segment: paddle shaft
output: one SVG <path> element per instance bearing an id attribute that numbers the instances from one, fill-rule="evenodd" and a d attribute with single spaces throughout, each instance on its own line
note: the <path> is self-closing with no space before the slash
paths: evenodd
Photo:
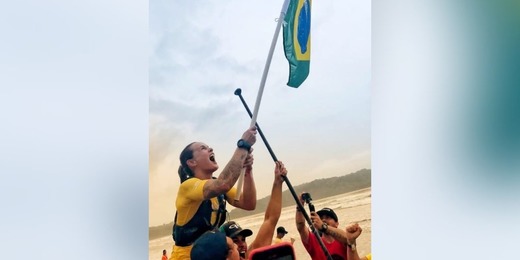
<path id="1" fill-rule="evenodd" d="M 290 191 L 296 203 L 298 208 L 303 215 L 322 248 L 323 251 L 329 260 L 332 260 L 332 258 L 320 236 L 319 232 L 316 229 L 312 223 L 312 222 L 304 207 L 301 203 L 299 198 L 289 180 L 287 176 L 282 176 Z M 255 123 L 256 128 L 268 150 L 274 162 L 277 162 L 278 160 L 261 129 L 256 121 Z M 239 87 L 234 93 L 239 97 L 242 103 L 250 117 L 254 116 L 253 115 L 250 110 L 246 102 L 241 94 L 241 90 Z"/>

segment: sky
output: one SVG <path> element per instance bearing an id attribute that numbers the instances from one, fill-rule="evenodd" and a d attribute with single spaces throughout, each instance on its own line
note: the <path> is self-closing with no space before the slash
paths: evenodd
<path id="1" fill-rule="evenodd" d="M 232 93 L 239 87 L 250 109 L 254 108 L 261 80 L 283 1 L 266 1 L 261 4 L 244 1 L 174 1 L 152 0 L 149 4 L 149 99 L 149 226 L 155 226 L 171 222 L 175 213 L 175 200 L 180 183 L 177 173 L 180 152 L 188 144 L 194 141 L 204 142 L 213 148 L 220 167 L 213 176 L 218 176 L 235 150 L 237 141 L 252 122 L 239 98 Z M 313 2 L 311 17 L 311 53 L 310 72 L 306 81 L 297 89 L 286 86 L 289 74 L 289 66 L 283 52 L 282 33 L 278 37 L 260 105 L 257 120 L 277 158 L 283 162 L 288 170 L 288 177 L 293 186 L 317 179 L 344 175 L 365 168 L 371 168 L 370 82 L 371 78 L 371 1 L 352 1 L 332 0 Z M 254 147 L 254 174 L 258 199 L 269 195 L 273 179 L 274 162 L 259 137 Z"/>

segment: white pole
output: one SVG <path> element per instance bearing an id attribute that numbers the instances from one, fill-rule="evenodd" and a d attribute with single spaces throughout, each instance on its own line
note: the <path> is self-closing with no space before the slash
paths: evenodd
<path id="1" fill-rule="evenodd" d="M 259 108 L 261 101 L 266 80 L 269 70 L 272 58 L 275 48 L 281 26 L 284 20 L 285 16 L 290 0 L 285 0 L 282 7 L 277 23 L 276 29 L 272 40 L 269 52 L 262 77 L 253 113 L 251 120 L 250 127 L 255 126 Z M 238 180 L 237 188 L 237 192 L 234 200 L 239 200 L 240 195 L 242 190 L 244 174 L 245 174 L 245 169 L 242 169 L 241 173 Z"/>

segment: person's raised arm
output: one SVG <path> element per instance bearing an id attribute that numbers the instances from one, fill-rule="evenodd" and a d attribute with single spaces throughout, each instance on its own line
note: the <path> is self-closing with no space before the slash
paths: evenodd
<path id="1" fill-rule="evenodd" d="M 357 249 L 356 248 L 356 239 L 358 238 L 362 231 L 361 227 L 356 223 L 346 227 L 347 245 L 347 259 L 354 260 L 360 260 Z"/>
<path id="2" fill-rule="evenodd" d="M 211 179 L 207 181 L 204 185 L 203 190 L 204 199 L 208 199 L 225 193 L 231 189 L 239 178 L 241 170 L 246 159 L 248 154 L 249 150 L 242 148 L 237 147 L 232 157 L 218 177 L 217 179 Z M 253 126 L 247 130 L 243 133 L 242 138 L 245 141 L 251 146 L 256 142 L 256 127 Z"/>
<path id="3" fill-rule="evenodd" d="M 299 211 L 299 208 L 296 208 L 296 213 L 295 218 L 296 226 L 301 238 L 302 241 L 305 245 L 308 241 L 309 235 L 309 230 L 306 226 L 305 221 L 305 219 L 303 215 L 304 214 Z M 299 197 L 302 205 L 303 206 L 305 205 L 305 201 L 302 199 L 302 195 L 301 193 Z"/>
<path id="4" fill-rule="evenodd" d="M 277 224 L 281 214 L 282 202 L 282 187 L 283 181 L 282 175 L 286 175 L 287 171 L 281 161 L 277 161 L 275 169 L 275 176 L 272 188 L 271 196 L 266 210 L 263 223 L 260 227 L 256 237 L 249 247 L 248 252 L 261 247 L 271 245 L 273 235 Z"/>
<path id="5" fill-rule="evenodd" d="M 254 210 L 256 207 L 257 198 L 256 200 L 256 189 L 254 181 L 252 169 L 253 159 L 252 151 L 251 150 L 244 163 L 245 173 L 244 177 L 243 190 L 238 201 L 236 201 L 232 198 L 228 199 L 229 203 L 234 206 L 246 210 Z"/>

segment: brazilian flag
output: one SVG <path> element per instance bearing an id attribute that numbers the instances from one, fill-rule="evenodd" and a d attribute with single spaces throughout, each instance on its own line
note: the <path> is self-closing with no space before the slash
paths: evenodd
<path id="1" fill-rule="evenodd" d="M 311 15 L 311 0 L 291 0 L 286 13 L 285 20 L 285 25 L 283 28 L 283 38 L 285 54 L 290 66 L 289 79 L 287 85 L 296 88 L 300 86 L 307 77 L 309 73 L 310 57 L 310 37 Z"/>

